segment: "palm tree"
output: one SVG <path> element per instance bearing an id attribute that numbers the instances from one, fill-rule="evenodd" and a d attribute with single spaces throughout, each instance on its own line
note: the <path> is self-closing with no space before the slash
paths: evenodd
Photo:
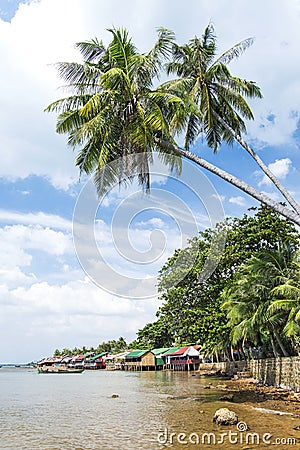
<path id="1" fill-rule="evenodd" d="M 232 345 L 236 345 L 240 341 L 243 348 L 247 342 L 253 345 L 261 345 L 263 341 L 263 336 L 267 334 L 270 338 L 272 345 L 273 336 L 269 329 L 270 325 L 266 319 L 266 312 L 269 304 L 266 298 L 265 291 L 254 283 L 253 275 L 249 269 L 249 266 L 245 265 L 236 275 L 232 283 L 223 291 L 221 296 L 223 301 L 221 309 L 226 312 L 229 320 L 227 325 L 231 328 L 230 339 Z M 273 346 L 274 356 L 278 355 L 274 344 Z"/>
<path id="2" fill-rule="evenodd" d="M 223 300 L 222 308 L 228 312 L 229 324 L 232 328 L 232 338 L 233 344 L 240 339 L 258 340 L 261 333 L 265 331 L 269 334 L 273 350 L 276 354 L 274 340 L 277 342 L 284 356 L 288 356 L 288 352 L 281 338 L 282 333 L 289 339 L 299 335 L 300 313 L 300 267 L 297 254 L 294 247 L 287 244 L 279 244 L 276 248 L 263 250 L 248 260 L 236 275 L 234 282 L 227 287 L 222 294 Z"/>
<path id="3" fill-rule="evenodd" d="M 269 307 L 269 313 L 272 314 L 276 313 L 282 315 L 285 319 L 285 325 L 283 331 L 285 335 L 293 340 L 295 345 L 299 345 L 295 342 L 300 335 L 300 270 L 299 253 L 291 250 L 288 248 L 282 248 L 274 256 L 273 261 L 270 262 L 270 268 L 272 268 L 273 276 L 277 282 L 272 292 L 274 296 L 274 300 Z M 276 274 L 276 268 L 277 270 L 277 277 Z"/>
<path id="4" fill-rule="evenodd" d="M 74 148 L 81 147 L 77 156 L 76 163 L 81 172 L 90 173 L 96 171 L 95 181 L 98 192 L 102 192 L 115 181 L 130 181 L 137 175 L 140 183 L 148 189 L 150 184 L 149 177 L 149 164 L 153 150 L 158 151 L 163 161 L 170 165 L 172 169 L 180 171 L 180 165 L 174 155 L 186 158 L 234 185 L 262 203 L 267 205 L 300 226 L 300 214 L 275 201 L 240 179 L 210 163 L 197 155 L 176 145 L 175 136 L 186 130 L 186 147 L 191 144 L 202 129 L 206 134 L 208 144 L 216 149 L 222 139 L 229 143 L 233 140 L 230 126 L 238 135 L 246 129 L 242 117 L 248 119 L 252 118 L 252 113 L 243 96 L 260 97 L 260 91 L 254 83 L 232 77 L 227 70 L 225 62 L 239 55 L 251 42 L 247 40 L 234 47 L 222 56 L 210 69 L 209 75 L 218 82 L 218 98 L 210 93 L 209 97 L 195 95 L 186 77 L 154 88 L 154 84 L 161 72 L 165 61 L 170 57 L 173 49 L 180 49 L 174 43 L 174 34 L 167 29 L 159 28 L 157 41 L 152 49 L 146 54 L 139 53 L 125 29 L 109 29 L 113 39 L 106 48 L 97 38 L 89 42 L 81 42 L 76 45 L 83 57 L 83 63 L 61 63 L 57 65 L 60 76 L 67 84 L 73 94 L 49 104 L 45 111 L 58 111 L 57 132 L 68 134 L 68 143 Z M 207 56 L 209 63 L 212 59 L 215 49 L 209 25 L 205 32 L 206 48 L 212 53 Z M 176 55 L 175 51 L 175 61 L 168 66 L 170 71 L 175 71 Z M 106 164 L 118 159 L 118 165 L 112 167 Z M 177 61 L 178 73 L 182 61 Z M 229 116 L 224 126 L 224 116 Z"/>
<path id="5" fill-rule="evenodd" d="M 45 110 L 59 112 L 57 123 L 57 133 L 68 133 L 68 143 L 73 147 L 82 146 L 77 156 L 76 163 L 81 172 L 90 173 L 96 169 L 95 181 L 99 192 L 103 189 L 103 182 L 108 184 L 116 179 L 130 179 L 138 173 L 140 183 L 149 188 L 149 157 L 156 146 L 153 136 L 159 136 L 173 143 L 168 122 L 173 103 L 177 103 L 177 113 L 185 107 L 183 101 L 170 93 L 165 93 L 158 89 L 153 89 L 153 81 L 160 73 L 163 61 L 171 51 L 171 44 L 174 38 L 173 33 L 160 27 L 157 42 L 147 55 L 139 53 L 124 29 L 110 29 L 112 40 L 107 48 L 96 39 L 90 42 L 83 42 L 76 44 L 84 60 L 84 64 L 72 63 L 58 63 L 58 72 L 72 90 L 73 95 L 59 100 L 48 106 Z M 117 167 L 117 173 L 108 172 L 103 178 L 102 170 L 108 163 L 127 155 L 126 165 Z M 164 155 L 165 159 L 172 167 L 179 162 L 170 155 Z"/>
<path id="6" fill-rule="evenodd" d="M 216 58 L 216 39 L 213 26 L 211 24 L 206 27 L 202 38 L 194 37 L 188 44 L 181 46 L 175 43 L 173 45 L 173 61 L 167 64 L 167 74 L 175 73 L 179 78 L 164 85 L 180 96 L 191 96 L 199 109 L 199 113 L 190 112 L 185 137 L 185 148 L 188 149 L 196 140 L 200 134 L 204 133 L 208 145 L 216 152 L 223 140 L 230 145 L 236 140 L 253 158 L 265 174 L 274 184 L 297 213 L 300 214 L 300 207 L 290 194 L 250 146 L 242 139 L 241 134 L 247 130 L 243 119 L 254 119 L 252 112 L 244 97 L 255 98 L 262 98 L 260 90 L 254 82 L 232 76 L 227 66 L 230 61 L 238 56 L 253 43 L 253 39 L 249 38 L 235 45 Z"/>

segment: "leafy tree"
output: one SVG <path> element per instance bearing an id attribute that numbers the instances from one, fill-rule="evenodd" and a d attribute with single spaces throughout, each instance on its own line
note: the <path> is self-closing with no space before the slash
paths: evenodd
<path id="1" fill-rule="evenodd" d="M 70 355 L 72 354 L 71 350 L 67 348 L 63 348 L 61 352 L 61 356 L 66 355 Z"/>
<path id="2" fill-rule="evenodd" d="M 274 313 L 275 311 L 279 312 L 280 311 L 285 313 L 286 317 L 286 323 L 283 332 L 287 337 L 292 339 L 294 347 L 297 348 L 298 354 L 300 349 L 300 292 L 299 285 L 300 275 L 298 272 L 297 280 L 288 279 L 283 285 L 278 286 L 274 289 L 274 293 L 278 294 L 279 299 L 273 301 L 269 308 L 269 312 Z"/>
<path id="3" fill-rule="evenodd" d="M 222 294 L 224 301 L 222 308 L 228 312 L 229 323 L 232 327 L 232 341 L 235 342 L 239 339 L 247 339 L 255 343 L 262 342 L 261 336 L 265 333 L 270 339 L 275 357 L 279 354 L 275 346 L 275 340 L 283 355 L 288 357 L 288 352 L 282 338 L 286 337 L 295 339 L 289 342 L 289 346 L 296 348 L 297 338 L 299 334 L 300 304 L 299 289 L 300 277 L 298 255 L 293 245 L 287 244 L 279 244 L 276 248 L 266 249 L 251 257 L 237 273 L 234 279 L 227 289 Z"/>
<path id="4" fill-rule="evenodd" d="M 191 240 L 190 245 L 185 249 L 176 251 L 161 270 L 159 286 L 163 303 L 157 314 L 159 318 L 164 318 L 173 337 L 173 341 L 180 343 L 192 342 L 201 344 L 204 351 L 209 354 L 217 353 L 222 357 L 232 358 L 230 333 L 233 325 L 228 322 L 226 312 L 221 306 L 223 300 L 221 294 L 226 289 L 230 289 L 234 280 L 243 263 L 263 251 L 275 251 L 281 239 L 287 242 L 294 252 L 299 242 L 299 235 L 293 224 L 286 220 L 270 209 L 265 207 L 259 207 L 253 216 L 245 215 L 241 218 L 229 219 L 218 227 L 227 231 L 225 248 L 218 266 L 209 279 L 203 282 L 199 277 L 210 249 L 212 240 L 216 231 L 209 229 L 200 233 L 198 237 Z M 180 269 L 176 263 L 179 256 L 186 252 L 197 252 L 196 264 L 185 277 L 178 277 Z M 233 341 L 243 352 L 242 335 L 237 335 Z M 252 307 L 255 312 L 257 308 L 253 297 Z M 268 311 L 269 304 L 265 305 L 264 314 Z M 252 343 L 257 341 L 257 336 L 253 336 Z M 248 276 L 243 283 L 251 282 Z M 176 286 L 175 279 L 181 280 Z M 232 291 L 236 292 L 233 286 Z"/>
<path id="5" fill-rule="evenodd" d="M 217 175 L 296 223 L 300 225 L 299 207 L 275 177 L 248 146 L 244 144 L 240 135 L 245 129 L 244 119 L 254 118 L 245 98 L 261 97 L 259 88 L 252 82 L 232 76 L 226 64 L 238 56 L 253 42 L 248 39 L 234 46 L 216 59 L 216 40 L 213 34 L 213 29 L 210 24 L 204 32 L 202 39 L 194 38 L 186 46 L 177 46 L 172 32 L 163 28 L 159 30 L 157 42 L 147 54 L 139 53 L 125 30 L 111 28 L 112 40 L 106 48 L 98 39 L 76 44 L 83 57 L 83 64 L 73 63 L 58 63 L 58 72 L 72 90 L 72 95 L 52 103 L 45 110 L 58 112 L 57 132 L 68 134 L 68 143 L 73 147 L 81 146 L 76 162 L 81 172 L 90 173 L 96 171 L 95 182 L 100 194 L 116 179 L 130 181 L 136 174 L 144 187 L 149 188 L 149 156 L 153 150 L 159 151 L 163 161 L 179 171 L 174 155 L 186 158 Z M 231 145 L 235 137 L 259 164 L 280 190 L 292 206 L 292 210 L 266 196 L 252 186 L 187 150 L 203 130 L 208 144 L 216 151 L 222 140 Z M 164 63 L 172 54 L 173 59 L 167 67 L 167 71 L 179 74 L 180 79 L 154 88 L 157 78 L 162 72 Z M 105 164 L 124 156 L 130 156 L 125 164 L 120 159 L 118 168 L 108 168 Z M 186 133 L 186 148 L 182 149 L 176 144 L 175 136 Z M 195 70 L 195 64 L 199 65 L 199 71 Z"/>
<path id="6" fill-rule="evenodd" d="M 130 344 L 130 348 L 143 349 L 156 348 L 160 348 L 174 345 L 173 344 L 173 337 L 168 328 L 168 324 L 164 317 L 155 322 L 147 324 L 145 327 L 137 332 L 137 339 Z"/>
<path id="7" fill-rule="evenodd" d="M 267 255 L 267 274 L 275 279 L 275 286 L 272 290 L 272 294 L 274 299 L 268 310 L 268 314 L 279 314 L 283 316 L 285 325 L 282 331 L 287 337 L 292 339 L 294 347 L 298 349 L 299 353 L 300 333 L 300 271 L 299 252 L 292 249 L 288 246 L 279 249 L 275 254 Z"/>
<path id="8" fill-rule="evenodd" d="M 110 340 L 106 342 L 102 342 L 102 343 L 98 345 L 95 351 L 97 353 L 107 352 L 112 353 L 118 353 L 126 349 L 127 348 L 127 344 L 123 337 L 120 337 L 117 341 L 115 340 Z"/>
<path id="9" fill-rule="evenodd" d="M 103 342 L 95 348 L 93 346 L 89 347 L 84 346 L 81 348 L 76 347 L 72 350 L 65 348 L 60 352 L 59 349 L 55 349 L 54 356 L 73 355 L 78 355 L 82 354 L 91 353 L 99 354 L 104 352 L 117 353 L 122 351 L 126 349 L 128 345 L 123 337 L 121 337 L 117 340 L 110 340 L 106 342 Z"/>

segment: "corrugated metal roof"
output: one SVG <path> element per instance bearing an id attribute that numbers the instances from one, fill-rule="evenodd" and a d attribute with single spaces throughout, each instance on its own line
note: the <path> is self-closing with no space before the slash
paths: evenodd
<path id="1" fill-rule="evenodd" d="M 125 355 L 125 359 L 135 357 L 140 357 L 149 352 L 149 350 L 135 350 Z"/>
<path id="2" fill-rule="evenodd" d="M 126 350 L 117 354 L 109 354 L 107 359 L 110 360 L 118 359 L 120 358 L 124 358 L 125 356 L 126 355 L 130 353 L 132 351 L 130 350 Z"/>
<path id="3" fill-rule="evenodd" d="M 165 352 L 164 352 L 162 356 L 165 356 L 171 354 L 180 349 L 180 347 L 173 347 L 169 349 Z"/>
<path id="4" fill-rule="evenodd" d="M 177 356 L 184 355 L 189 349 L 193 349 L 193 351 L 199 353 L 198 350 L 199 346 L 197 345 L 193 346 L 185 346 L 180 348 L 172 353 L 168 353 L 169 356 Z"/>
<path id="5" fill-rule="evenodd" d="M 182 347 L 171 353 L 168 354 L 170 355 L 180 355 L 184 354 L 189 347 L 187 346 L 183 346 L 185 347 Z"/>
<path id="6" fill-rule="evenodd" d="M 164 353 L 170 349 L 170 347 L 165 347 L 167 348 L 158 348 L 151 350 L 154 355 L 159 355 Z"/>
<path id="7" fill-rule="evenodd" d="M 93 361 L 106 355 L 108 352 L 103 352 L 101 353 L 96 355 L 90 358 L 92 361 Z"/>
<path id="8" fill-rule="evenodd" d="M 79 355 L 72 358 L 74 360 L 83 360 L 85 358 L 84 355 Z"/>
<path id="9" fill-rule="evenodd" d="M 159 366 L 163 366 L 165 363 L 166 362 L 162 359 L 164 358 L 158 357 L 156 357 L 155 360 L 156 365 Z"/>

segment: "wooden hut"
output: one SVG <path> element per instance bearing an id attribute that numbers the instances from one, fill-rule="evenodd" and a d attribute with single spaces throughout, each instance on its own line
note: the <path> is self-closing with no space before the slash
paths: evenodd
<path id="1" fill-rule="evenodd" d="M 125 362 L 124 369 L 127 370 L 141 371 L 144 370 L 155 370 L 155 356 L 153 352 L 148 350 L 135 350 L 128 353 L 125 357 Z"/>

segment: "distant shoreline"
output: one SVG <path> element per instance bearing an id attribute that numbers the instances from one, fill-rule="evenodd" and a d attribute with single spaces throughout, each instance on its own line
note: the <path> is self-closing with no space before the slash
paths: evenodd
<path id="1" fill-rule="evenodd" d="M 15 368 L 26 367 L 24 368 L 28 367 L 32 367 L 31 364 L 19 363 L 0 363 L 0 367 L 13 367 Z"/>

